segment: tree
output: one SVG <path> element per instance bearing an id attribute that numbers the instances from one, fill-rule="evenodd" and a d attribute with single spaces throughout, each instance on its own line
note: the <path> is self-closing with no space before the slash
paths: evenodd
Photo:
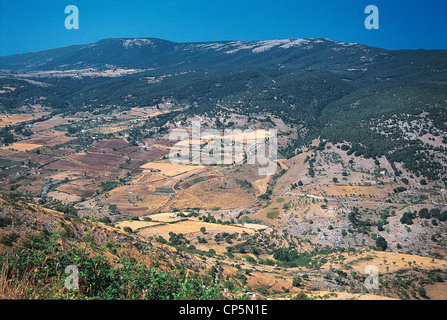
<path id="1" fill-rule="evenodd" d="M 333 179 L 332 179 L 334 183 L 337 183 L 338 182 L 338 178 L 337 177 L 333 177 Z"/>
<path id="2" fill-rule="evenodd" d="M 110 224 L 112 222 L 110 218 L 108 217 L 104 217 L 99 220 L 99 221 L 106 224 Z"/>
<path id="3" fill-rule="evenodd" d="M 299 287 L 301 286 L 301 282 L 302 280 L 300 276 L 295 276 L 293 279 L 292 285 L 295 287 Z"/>
<path id="4" fill-rule="evenodd" d="M 234 288 L 234 283 L 230 281 L 226 281 L 225 283 L 224 281 L 223 287 L 229 290 L 233 290 Z"/>
<path id="5" fill-rule="evenodd" d="M 200 233 L 201 231 L 204 235 L 206 232 L 206 226 L 205 228 L 204 226 L 200 228 Z"/>
<path id="6" fill-rule="evenodd" d="M 415 217 L 415 215 L 413 213 L 409 212 L 405 212 L 400 219 L 400 222 L 403 224 L 411 225 L 413 224 L 413 220 Z"/>
<path id="7" fill-rule="evenodd" d="M 427 219 L 431 218 L 431 215 L 428 209 L 426 208 L 422 208 L 419 212 L 419 217 L 422 218 Z"/>
<path id="8" fill-rule="evenodd" d="M 355 226 L 357 226 L 359 224 L 359 220 L 357 216 L 358 216 L 359 212 L 358 208 L 357 207 L 353 207 L 351 211 L 348 215 L 348 218 L 351 223 Z"/>
<path id="9" fill-rule="evenodd" d="M 308 175 L 313 178 L 314 176 L 315 178 L 315 173 L 312 167 L 309 167 L 308 171 Z"/>
<path id="10" fill-rule="evenodd" d="M 426 291 L 423 287 L 419 287 L 418 290 L 419 295 L 423 297 L 426 297 Z"/>
<path id="11" fill-rule="evenodd" d="M 14 135 L 9 132 L 8 129 L 4 128 L 0 131 L 0 137 L 5 145 L 6 145 L 10 144 L 14 142 Z"/>
<path id="12" fill-rule="evenodd" d="M 198 243 L 207 243 L 207 240 L 206 239 L 199 236 L 197 236 Z"/>
<path id="13" fill-rule="evenodd" d="M 170 236 L 169 241 L 170 244 L 177 246 L 182 244 L 181 238 L 183 237 L 182 234 L 177 234 L 173 232 L 170 232 L 169 235 Z"/>
<path id="14" fill-rule="evenodd" d="M 251 256 L 246 256 L 246 261 L 252 264 L 256 264 L 257 263 L 255 259 Z"/>
<path id="15" fill-rule="evenodd" d="M 302 291 L 300 292 L 295 296 L 290 300 L 310 300 L 312 299 L 308 296 Z"/>
<path id="16" fill-rule="evenodd" d="M 381 251 L 385 251 L 387 248 L 387 241 L 382 236 L 378 236 L 380 237 L 377 237 L 376 241 L 376 245 L 377 249 Z"/>

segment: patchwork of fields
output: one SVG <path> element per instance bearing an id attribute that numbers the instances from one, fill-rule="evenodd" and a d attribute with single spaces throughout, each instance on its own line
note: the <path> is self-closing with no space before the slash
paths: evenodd
<path id="1" fill-rule="evenodd" d="M 383 237 L 392 252 L 377 253 L 366 260 L 379 266 L 384 273 L 397 272 L 409 266 L 404 252 L 417 252 L 425 256 L 412 257 L 411 266 L 424 268 L 430 273 L 446 266 L 444 260 L 430 260 L 429 256 L 445 257 L 444 220 L 423 219 L 416 213 L 423 208 L 434 210 L 432 203 L 445 208 L 447 197 L 433 192 L 432 185 L 420 186 L 412 175 L 403 170 L 401 178 L 396 179 L 391 165 L 384 156 L 374 160 L 350 155 L 338 145 L 329 144 L 319 149 L 319 140 L 297 151 L 297 156 L 276 159 L 277 170 L 274 174 L 260 175 L 257 165 L 243 162 L 244 156 L 240 153 L 232 164 L 181 164 L 170 162 L 169 155 L 172 147 L 189 150 L 190 139 L 176 144 L 165 134 L 134 139 L 122 130 L 163 112 L 142 108 L 133 108 L 116 124 L 98 117 L 96 122 L 91 122 L 90 115 L 78 114 L 66 119 L 55 117 L 36 123 L 29 129 L 35 134 L 6 146 L 0 147 L 1 193 L 15 192 L 25 196 L 30 200 L 55 208 L 73 208 L 79 216 L 106 222 L 111 229 L 122 231 L 150 242 L 154 241 L 211 257 L 238 263 L 251 272 L 248 283 L 254 286 L 269 286 L 270 291 L 287 290 L 298 292 L 290 277 L 274 265 L 293 262 L 288 255 L 283 262 L 278 256 L 277 248 L 293 249 L 303 254 L 326 248 L 336 251 L 340 248 L 374 248 L 379 237 Z M 331 273 L 337 261 L 342 260 L 341 269 L 360 273 L 364 267 L 364 261 L 345 253 L 307 261 L 307 265 Z M 328 279 L 322 280 L 315 275 L 316 287 L 339 290 L 343 287 L 335 285 Z M 256 131 L 249 135 L 230 137 L 236 140 L 255 141 Z M 197 143 L 205 149 L 213 137 L 206 136 Z M 408 226 L 400 218 L 406 213 L 413 214 Z M 29 121 L 32 117 L 23 116 L 12 121 Z M 314 283 L 309 280 L 305 288 L 315 288 Z M 303 273 L 302 268 L 284 270 Z M 235 275 L 240 271 L 228 267 Z M 437 294 L 439 285 L 431 290 Z M 333 264 L 327 263 L 328 258 L 333 259 Z"/>

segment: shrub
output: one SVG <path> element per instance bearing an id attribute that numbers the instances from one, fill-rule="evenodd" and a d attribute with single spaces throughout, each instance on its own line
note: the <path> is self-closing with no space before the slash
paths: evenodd
<path id="1" fill-rule="evenodd" d="M 436 218 L 440 221 L 446 221 L 447 219 L 447 211 L 445 211 L 441 212 L 441 210 L 437 208 L 434 208 L 430 210 L 430 213 L 433 218 Z"/>
<path id="2" fill-rule="evenodd" d="M 173 232 L 170 232 L 169 234 L 170 238 L 169 239 L 169 243 L 172 245 L 177 246 L 182 244 L 183 235 L 181 234 L 177 234 Z"/>
<path id="3" fill-rule="evenodd" d="M 252 256 L 246 256 L 246 258 L 245 258 L 247 262 L 254 264 L 257 264 L 256 258 L 255 260 Z"/>
<path id="4" fill-rule="evenodd" d="M 122 229 L 126 232 L 131 233 L 133 232 L 132 228 L 131 228 L 127 226 L 126 226 Z"/>
<path id="5" fill-rule="evenodd" d="M 199 276 L 190 277 L 184 270 L 175 270 L 169 273 L 138 261 L 134 258 L 122 257 L 115 262 L 111 262 L 103 251 L 95 255 L 82 248 L 73 247 L 69 249 L 59 242 L 56 234 L 49 237 L 34 237 L 30 240 L 34 248 L 22 247 L 17 247 L 10 251 L 7 258 L 9 272 L 5 274 L 6 285 L 13 280 L 27 284 L 20 299 L 28 299 L 36 297 L 40 299 L 69 299 L 92 300 L 139 300 L 143 299 L 156 300 L 177 300 L 196 299 L 200 300 L 211 299 L 219 300 L 224 298 L 218 284 L 205 277 Z M 79 290 L 65 290 L 64 283 L 66 276 L 63 266 L 76 265 L 81 276 L 79 280 Z"/>
<path id="6" fill-rule="evenodd" d="M 226 281 L 225 283 L 224 281 L 223 287 L 229 290 L 233 290 L 235 286 L 234 287 L 234 283 L 230 281 Z"/>
<path id="7" fill-rule="evenodd" d="M 422 297 L 426 297 L 426 291 L 423 287 L 419 287 L 418 290 L 418 294 Z"/>
<path id="8" fill-rule="evenodd" d="M 157 239 L 156 238 L 157 242 L 164 244 L 167 244 L 167 240 L 165 239 L 161 236 L 160 235 Z"/>
<path id="9" fill-rule="evenodd" d="M 413 213 L 409 212 L 405 212 L 400 219 L 400 222 L 403 224 L 411 225 L 413 224 L 413 220 L 415 217 L 415 215 Z"/>
<path id="10" fill-rule="evenodd" d="M 0 243 L 7 246 L 12 246 L 14 243 L 20 236 L 19 234 L 13 232 L 3 235 L 0 239 Z"/>
<path id="11" fill-rule="evenodd" d="M 216 253 L 217 252 L 213 249 L 209 249 L 205 254 L 206 256 L 211 257 L 215 255 Z"/>
<path id="12" fill-rule="evenodd" d="M 7 226 L 11 224 L 12 222 L 12 220 L 8 218 L 4 217 L 0 217 L 0 228 L 6 227 Z"/>
<path id="13" fill-rule="evenodd" d="M 301 286 L 301 282 L 302 280 L 300 276 L 295 276 L 293 279 L 292 285 L 295 287 L 299 287 Z"/>
<path id="14" fill-rule="evenodd" d="M 77 210 L 71 206 L 67 205 L 65 206 L 57 206 L 56 205 L 55 210 L 65 214 L 68 215 L 72 215 L 77 216 Z"/>
<path id="15" fill-rule="evenodd" d="M 407 188 L 403 187 L 399 186 L 401 187 L 394 188 L 393 191 L 395 193 L 399 193 L 403 192 L 407 190 Z"/>
<path id="16" fill-rule="evenodd" d="M 197 241 L 200 243 L 207 243 L 207 240 L 206 239 L 199 236 L 197 236 Z"/>
<path id="17" fill-rule="evenodd" d="M 299 293 L 290 300 L 311 300 L 309 296 L 308 296 L 303 292 L 301 292 Z"/>
<path id="18" fill-rule="evenodd" d="M 112 222 L 110 218 L 108 217 L 104 217 L 99 220 L 99 221 L 106 224 L 110 224 Z"/>
<path id="19" fill-rule="evenodd" d="M 431 218 L 431 214 L 427 208 L 422 208 L 419 212 L 419 217 L 424 219 L 428 219 Z"/>
<path id="20" fill-rule="evenodd" d="M 378 236 L 380 237 L 377 237 L 376 241 L 376 245 L 377 249 L 381 251 L 385 251 L 387 248 L 387 241 L 382 236 Z"/>

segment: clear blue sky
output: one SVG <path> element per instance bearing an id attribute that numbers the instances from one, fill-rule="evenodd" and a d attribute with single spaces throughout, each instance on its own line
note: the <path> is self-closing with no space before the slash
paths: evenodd
<path id="1" fill-rule="evenodd" d="M 156 37 L 173 41 L 182 42 L 228 40 L 257 40 L 319 37 L 363 44 L 390 49 L 447 49 L 447 0 L 267 0 L 88 0 L 0 0 L 0 56 L 35 51 L 76 44 L 91 43 L 105 38 L 124 37 Z M 64 12 L 65 7 L 72 4 L 79 8 L 79 30 L 67 30 L 63 24 L 67 16 Z M 364 21 L 367 16 L 364 12 L 365 7 L 371 4 L 379 8 L 379 30 L 367 30 L 364 26 Z"/>

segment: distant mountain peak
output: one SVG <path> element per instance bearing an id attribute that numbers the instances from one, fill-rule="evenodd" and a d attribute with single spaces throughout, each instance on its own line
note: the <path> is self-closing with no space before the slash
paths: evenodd
<path id="1" fill-rule="evenodd" d="M 146 46 L 153 46 L 154 44 L 152 40 L 144 38 L 136 38 L 134 39 L 122 39 L 123 48 L 124 46 L 127 50 L 127 48 L 131 48 L 137 46 L 137 47 Z"/>

